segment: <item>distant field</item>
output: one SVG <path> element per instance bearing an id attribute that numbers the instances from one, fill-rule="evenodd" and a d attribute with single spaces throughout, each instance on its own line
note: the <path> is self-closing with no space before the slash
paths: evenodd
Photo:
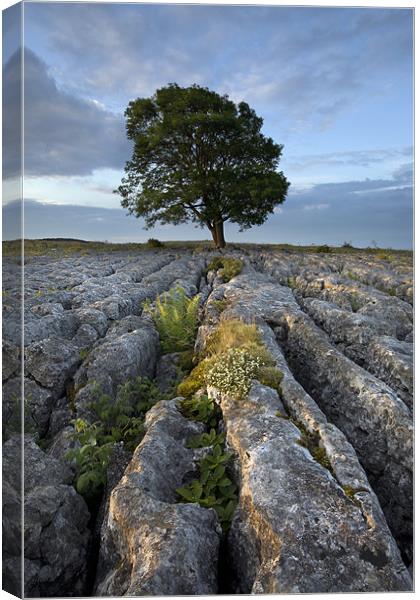
<path id="1" fill-rule="evenodd" d="M 24 241 L 25 255 L 29 256 L 56 255 L 63 256 L 77 254 L 84 256 L 91 254 L 111 252 L 132 252 L 150 249 L 160 249 L 148 243 L 116 243 L 88 241 L 73 239 L 32 239 Z M 255 249 L 260 248 L 298 252 L 347 254 L 352 253 L 368 253 L 384 260 L 400 257 L 412 258 L 413 250 L 398 250 L 387 248 L 360 248 L 345 246 L 312 245 L 272 244 L 231 243 L 227 245 L 226 249 Z M 203 241 L 162 241 L 162 249 L 186 249 L 199 251 L 215 249 L 209 240 Z M 13 240 L 11 241 L 3 241 L 2 246 L 3 256 L 17 256 L 21 252 L 21 240 Z"/>

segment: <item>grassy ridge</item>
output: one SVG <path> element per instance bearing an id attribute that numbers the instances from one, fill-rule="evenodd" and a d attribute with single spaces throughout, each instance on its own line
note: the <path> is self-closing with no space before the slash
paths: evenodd
<path id="1" fill-rule="evenodd" d="M 64 239 L 27 239 L 25 243 L 25 255 L 30 256 L 65 256 L 78 255 L 83 256 L 93 254 L 115 252 L 136 252 L 148 250 L 152 247 L 146 243 L 117 243 Z M 396 250 L 389 248 L 357 248 L 345 246 L 336 247 L 331 246 L 328 253 L 349 254 L 368 253 L 383 258 L 387 255 L 398 257 L 412 258 L 413 250 Z M 327 246 L 280 244 L 266 244 L 235 243 L 227 245 L 227 249 L 260 249 L 283 250 L 294 252 L 307 252 L 314 253 Z M 209 241 L 165 241 L 162 248 L 177 250 L 186 249 L 199 251 L 204 250 L 214 250 L 213 244 Z M 2 248 L 3 256 L 19 256 L 21 248 L 21 240 L 2 241 Z"/>

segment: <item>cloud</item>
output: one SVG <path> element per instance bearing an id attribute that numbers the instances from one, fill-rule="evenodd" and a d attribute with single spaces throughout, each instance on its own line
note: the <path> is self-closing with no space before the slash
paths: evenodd
<path id="1" fill-rule="evenodd" d="M 57 69 L 57 78 L 71 89 L 95 98 L 98 93 L 107 99 L 108 104 L 116 102 L 122 107 L 136 95 L 149 96 L 155 89 L 172 81 L 185 85 L 195 82 L 229 93 L 236 101 L 245 99 L 260 110 L 271 111 L 270 119 L 279 119 L 285 128 L 303 129 L 310 124 L 319 128 L 328 127 L 338 115 L 362 99 L 380 98 L 390 87 L 401 86 L 402 77 L 411 83 L 412 71 L 412 10 L 288 7 L 145 5 L 79 4 L 76 11 L 72 5 L 39 3 L 27 5 L 29 40 L 39 38 L 49 32 L 43 47 Z"/>
<path id="2" fill-rule="evenodd" d="M 48 71 L 47 65 L 30 50 L 25 49 L 25 176 L 64 175 L 87 175 L 100 168 L 109 168 L 122 169 L 130 154 L 130 147 L 125 138 L 123 118 L 101 108 L 98 103 L 78 98 L 60 89 Z M 19 150 L 16 146 L 19 142 L 15 133 L 16 112 L 19 106 L 20 83 L 16 75 L 19 63 L 19 57 L 16 52 L 4 67 L 3 79 L 6 92 L 4 99 L 5 128 L 3 142 L 5 150 L 6 162 L 4 166 L 4 177 L 13 177 L 19 173 Z"/>
<path id="3" fill-rule="evenodd" d="M 327 153 L 314 155 L 303 155 L 296 158 L 288 157 L 288 166 L 296 171 L 304 171 L 311 167 L 354 166 L 368 167 L 376 164 L 380 164 L 395 160 L 400 160 L 413 155 L 413 147 L 406 147 L 408 148 L 396 149 L 365 150 L 363 151 L 357 150 L 342 152 Z M 405 170 L 410 165 L 405 165 Z"/>
<path id="4" fill-rule="evenodd" d="M 330 204 L 326 203 L 319 203 L 317 204 L 307 204 L 303 206 L 303 210 L 309 211 L 316 210 L 324 210 L 328 208 L 329 208 Z"/>

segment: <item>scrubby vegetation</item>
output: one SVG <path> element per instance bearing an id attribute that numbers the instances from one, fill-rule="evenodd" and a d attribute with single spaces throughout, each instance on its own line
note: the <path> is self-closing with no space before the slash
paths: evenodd
<path id="1" fill-rule="evenodd" d="M 190 299 L 182 287 L 178 286 L 173 288 L 166 295 L 157 298 L 154 308 L 150 302 L 145 304 L 144 310 L 151 315 L 159 333 L 161 346 L 164 353 L 176 352 L 180 352 L 188 350 L 193 346 L 198 325 L 199 294 Z"/>
<path id="2" fill-rule="evenodd" d="M 321 245 L 316 248 L 316 252 L 321 253 L 330 253 L 331 251 L 331 247 L 325 244 L 323 245 Z"/>
<path id="3" fill-rule="evenodd" d="M 163 248 L 164 246 L 164 242 L 163 244 L 160 240 L 153 238 L 149 238 L 146 245 L 149 248 Z"/>
<path id="4" fill-rule="evenodd" d="M 227 393 L 239 399 L 245 396 L 249 390 L 253 379 L 258 379 L 276 389 L 280 389 L 282 374 L 277 370 L 273 359 L 263 344 L 256 325 L 252 324 L 246 324 L 238 320 L 222 321 L 208 339 L 201 360 L 188 376 L 178 387 L 178 393 L 187 397 L 208 385 L 214 387 L 223 393 Z"/>
<path id="5" fill-rule="evenodd" d="M 242 272 L 243 268 L 243 264 L 242 260 L 228 257 L 214 257 L 209 263 L 207 268 L 207 272 L 212 271 L 218 271 L 218 273 L 222 279 L 223 282 L 227 283 L 234 277 L 238 275 Z"/>

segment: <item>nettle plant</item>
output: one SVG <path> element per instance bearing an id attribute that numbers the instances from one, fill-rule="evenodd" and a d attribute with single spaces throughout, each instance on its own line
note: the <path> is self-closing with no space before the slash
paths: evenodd
<path id="1" fill-rule="evenodd" d="M 89 504 L 95 503 L 100 496 L 106 481 L 106 473 L 110 457 L 116 443 L 122 442 L 127 451 L 133 452 L 141 440 L 144 434 L 144 415 L 156 402 L 166 398 L 152 381 L 146 378 L 138 377 L 125 383 L 118 388 L 115 401 L 96 386 L 97 399 L 87 406 L 93 417 L 91 423 L 79 418 L 73 422 L 75 430 L 72 438 L 79 443 L 78 447 L 71 450 L 67 453 L 68 460 L 74 461 L 76 468 L 76 490 L 85 497 Z"/>
<path id="2" fill-rule="evenodd" d="M 181 487 L 176 490 L 182 500 L 180 501 L 196 503 L 206 508 L 213 508 L 216 512 L 222 527 L 223 532 L 227 533 L 237 502 L 237 487 L 227 475 L 227 468 L 232 458 L 232 454 L 223 450 L 225 439 L 224 435 L 216 431 L 217 424 L 220 418 L 220 410 L 214 400 L 205 395 L 201 395 L 184 400 L 180 404 L 180 408 L 185 417 L 205 423 L 211 429 L 207 432 L 193 437 L 186 443 L 188 448 L 210 448 L 209 453 L 200 460 L 198 467 L 199 475 L 187 486 Z"/>
<path id="3" fill-rule="evenodd" d="M 161 346 L 164 353 L 180 352 L 188 350 L 193 346 L 198 325 L 199 294 L 190 299 L 182 287 L 177 286 L 161 297 L 157 297 L 154 308 L 150 301 L 145 303 L 144 311 L 151 316 L 159 333 Z"/>

